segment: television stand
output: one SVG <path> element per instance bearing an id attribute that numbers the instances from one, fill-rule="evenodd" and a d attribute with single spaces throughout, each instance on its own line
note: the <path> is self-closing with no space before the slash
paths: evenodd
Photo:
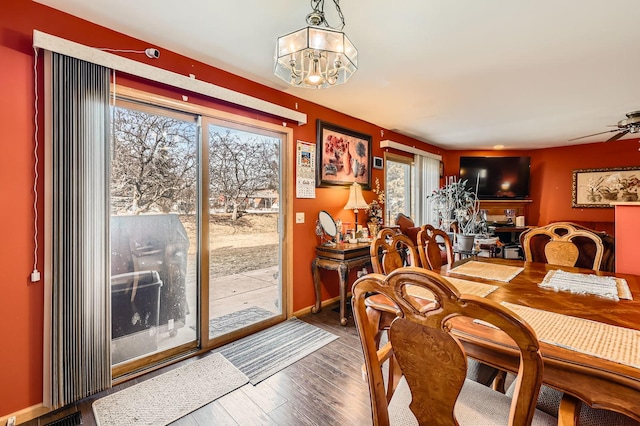
<path id="1" fill-rule="evenodd" d="M 499 200 L 480 200 L 480 209 L 487 210 L 487 216 L 488 222 L 506 222 L 505 210 L 510 209 L 515 210 L 515 216 L 525 216 L 525 220 L 529 219 L 528 212 L 529 205 L 533 201 L 529 199 L 520 200 L 510 199 Z"/>

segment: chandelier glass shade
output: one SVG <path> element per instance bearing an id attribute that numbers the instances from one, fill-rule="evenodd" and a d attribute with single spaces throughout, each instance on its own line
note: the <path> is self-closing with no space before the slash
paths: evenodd
<path id="1" fill-rule="evenodd" d="M 324 88 L 345 83 L 357 69 L 357 50 L 343 31 L 312 25 L 278 38 L 275 55 L 275 75 L 293 86 L 309 88 Z"/>

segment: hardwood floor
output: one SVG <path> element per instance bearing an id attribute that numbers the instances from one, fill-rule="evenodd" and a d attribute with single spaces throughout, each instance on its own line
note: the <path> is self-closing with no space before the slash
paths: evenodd
<path id="1" fill-rule="evenodd" d="M 338 313 L 333 311 L 332 306 L 324 308 L 319 314 L 309 314 L 299 319 L 336 334 L 339 338 L 299 361 L 272 376 L 255 386 L 248 384 L 172 423 L 176 426 L 236 425 L 371 425 L 371 415 L 367 385 L 361 378 L 360 368 L 363 362 L 362 351 L 352 317 L 346 327 L 340 326 Z M 117 386 L 110 390 L 78 402 L 77 407 L 81 412 L 84 425 L 96 425 L 92 410 L 92 404 L 96 399 L 177 367 L 191 361 L 188 360 Z"/>

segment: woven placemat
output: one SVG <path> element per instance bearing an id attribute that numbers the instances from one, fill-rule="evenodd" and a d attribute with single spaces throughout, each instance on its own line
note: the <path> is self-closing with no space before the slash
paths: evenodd
<path id="1" fill-rule="evenodd" d="M 454 285 L 458 291 L 462 294 L 474 295 L 480 297 L 485 297 L 500 287 L 494 285 L 479 283 L 471 281 L 450 277 L 445 277 L 448 281 Z M 421 287 L 415 286 L 409 286 L 407 289 L 407 294 L 411 296 L 429 300 L 433 300 L 433 296 L 431 292 Z"/>
<path id="2" fill-rule="evenodd" d="M 563 315 L 502 301 L 502 305 L 510 309 L 522 317 L 525 321 L 529 323 L 536 333 L 540 341 L 633 367 L 640 368 L 640 331 L 611 325 L 585 319 Z"/>
<path id="3" fill-rule="evenodd" d="M 606 298 L 617 301 L 620 299 L 632 300 L 632 296 L 627 283 L 625 279 L 609 276 L 600 276 L 592 274 L 573 273 L 560 270 L 552 270 L 547 272 L 543 280 L 538 286 L 551 289 L 558 291 L 567 291 L 576 294 L 590 294 Z"/>
<path id="4" fill-rule="evenodd" d="M 474 261 L 470 261 L 461 265 L 449 270 L 449 272 L 479 278 L 508 282 L 525 269 L 521 267 Z"/>

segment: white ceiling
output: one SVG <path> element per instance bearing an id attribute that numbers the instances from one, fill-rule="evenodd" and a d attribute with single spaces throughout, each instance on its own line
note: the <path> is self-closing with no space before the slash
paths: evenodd
<path id="1" fill-rule="evenodd" d="M 499 143 L 507 149 L 537 148 L 604 141 L 613 133 L 567 142 L 571 138 L 609 130 L 629 112 L 640 110 L 640 0 L 397 0 L 344 0 L 340 3 L 346 22 L 345 32 L 359 50 L 359 69 L 345 85 L 319 90 L 289 87 L 272 74 L 276 37 L 306 26 L 305 17 L 311 11 L 310 0 L 178 0 L 36 0 L 36 1 L 137 38 L 203 62 L 341 112 L 448 149 L 489 149 Z M 338 25 L 332 0 L 325 0 L 325 11 L 330 24 Z"/>

